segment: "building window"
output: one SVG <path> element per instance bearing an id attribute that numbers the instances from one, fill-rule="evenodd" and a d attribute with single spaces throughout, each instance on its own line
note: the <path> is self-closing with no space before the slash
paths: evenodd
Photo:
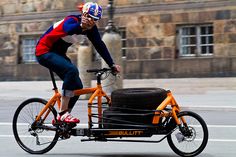
<path id="1" fill-rule="evenodd" d="M 122 54 L 122 57 L 126 57 L 126 53 L 127 47 L 126 42 L 127 44 L 126 33 L 126 29 L 124 28 L 120 28 L 119 31 L 120 31 L 121 39 Z"/>
<path id="2" fill-rule="evenodd" d="M 212 55 L 214 50 L 213 48 L 214 44 L 213 37 L 213 26 L 211 25 L 196 25 L 198 26 L 193 25 L 183 26 L 179 27 L 179 46 L 180 56 L 207 56 Z"/>
<path id="3" fill-rule="evenodd" d="M 21 45 L 20 52 L 21 50 L 20 61 L 22 63 L 34 63 L 36 62 L 35 51 L 35 47 L 38 41 L 39 37 L 39 36 L 23 36 L 19 39 L 21 39 Z"/>

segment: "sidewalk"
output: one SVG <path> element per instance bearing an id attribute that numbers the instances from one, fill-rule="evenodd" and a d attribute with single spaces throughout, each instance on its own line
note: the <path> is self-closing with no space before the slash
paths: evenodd
<path id="1" fill-rule="evenodd" d="M 178 103 L 183 107 L 196 109 L 213 110 L 223 110 L 236 111 L 236 77 L 228 77 L 224 78 L 187 78 L 165 79 L 141 79 L 123 80 L 123 88 L 153 87 L 162 88 L 171 90 L 175 97 Z M 15 99 L 22 100 L 33 97 L 41 97 L 47 99 L 52 96 L 53 92 L 52 90 L 52 85 L 51 81 L 24 81 L 20 82 L 0 82 L 0 99 L 3 100 Z M 61 87 L 62 81 L 57 81 L 58 87 Z M 80 100 L 80 102 L 86 103 L 86 100 Z M 95 81 L 92 81 L 92 85 L 95 85 Z"/>

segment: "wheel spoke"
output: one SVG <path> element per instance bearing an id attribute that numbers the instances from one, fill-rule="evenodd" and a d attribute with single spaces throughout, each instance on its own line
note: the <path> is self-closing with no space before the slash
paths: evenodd
<path id="1" fill-rule="evenodd" d="M 16 112 L 14 116 L 13 125 L 14 136 L 21 147 L 26 151 L 33 154 L 41 154 L 46 152 L 50 150 L 56 144 L 58 137 L 58 135 L 56 131 L 51 131 L 45 130 L 41 128 L 31 128 L 32 123 L 34 122 L 36 117 L 45 105 L 46 103 L 47 102 L 41 99 L 29 99 L 21 104 Z M 48 125 L 53 125 L 49 122 L 56 117 L 56 111 L 51 111 L 48 116 L 46 120 L 48 121 Z"/>
<path id="2" fill-rule="evenodd" d="M 188 125 L 181 124 L 182 129 L 181 130 L 177 129 L 167 138 L 170 146 L 176 153 L 182 156 L 193 156 L 198 154 L 202 152 L 206 145 L 208 140 L 208 133 L 206 124 L 200 116 L 192 112 L 184 112 L 179 114 L 179 119 L 181 119 L 180 117 L 184 118 L 187 124 Z"/>

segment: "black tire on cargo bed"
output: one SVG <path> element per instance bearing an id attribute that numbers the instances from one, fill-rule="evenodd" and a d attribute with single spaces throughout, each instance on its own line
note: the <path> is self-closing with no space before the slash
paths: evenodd
<path id="1" fill-rule="evenodd" d="M 104 110 L 103 113 L 103 123 L 104 128 L 117 128 L 121 129 L 130 128 L 138 128 L 138 125 L 142 125 L 140 126 L 147 125 L 151 125 L 154 113 L 154 112 L 152 113 L 151 111 L 135 112 L 136 113 L 124 112 L 125 111 L 109 108 L 111 109 Z M 137 125 L 136 127 L 134 126 L 127 126 L 130 125 Z M 126 124 L 124 125 L 118 125 L 120 124 Z M 106 119 L 107 118 L 109 119 Z"/>
<path id="2" fill-rule="evenodd" d="M 125 89 L 119 89 L 112 92 L 111 97 L 112 107 L 117 107 L 130 108 L 141 109 L 152 110 L 156 109 L 167 96 L 167 91 L 163 89 L 159 88 L 129 88 Z"/>

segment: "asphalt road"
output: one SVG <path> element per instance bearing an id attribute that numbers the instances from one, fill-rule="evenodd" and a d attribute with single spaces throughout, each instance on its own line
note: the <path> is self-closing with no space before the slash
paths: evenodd
<path id="1" fill-rule="evenodd" d="M 49 157 L 54 156 L 63 156 L 63 157 L 67 156 L 96 157 L 142 157 L 146 156 L 157 157 L 172 157 L 176 156 L 170 148 L 166 141 L 156 144 L 136 143 L 126 143 L 104 142 L 81 142 L 82 137 L 73 137 L 68 140 L 58 142 L 56 146 L 48 153 L 41 156 Z M 196 112 L 202 116 L 206 122 L 208 126 L 209 132 L 209 141 L 207 146 L 203 152 L 198 156 L 207 157 L 235 157 L 236 153 L 236 123 L 235 119 L 236 111 L 212 111 L 196 110 Z M 23 151 L 17 144 L 14 139 L 12 131 L 11 123 L 13 115 L 19 101 L 15 100 L 7 101 L 11 103 L 10 107 L 5 101 L 0 101 L 0 121 L 0 150 L 1 156 L 8 157 L 34 156 Z M 81 120 L 82 126 L 86 124 L 87 116 L 83 113 L 86 109 L 86 105 L 77 104 L 74 109 L 74 115 L 78 116 Z M 160 138 L 159 136 L 154 138 Z"/>
<path id="2" fill-rule="evenodd" d="M 195 79 L 191 80 L 189 85 L 186 85 L 186 81 L 182 80 L 169 80 L 170 84 L 162 86 L 166 88 L 172 87 L 171 91 L 174 91 L 177 101 L 183 106 L 183 110 L 189 110 L 194 111 L 201 115 L 208 125 L 209 133 L 209 141 L 207 146 L 203 152 L 198 156 L 203 157 L 235 157 L 236 155 L 236 103 L 236 90 L 235 79 L 220 80 L 209 80 L 205 81 L 201 80 L 199 85 L 195 85 L 200 81 Z M 157 144 L 143 143 L 126 143 L 104 142 L 80 142 L 81 137 L 72 137 L 68 140 L 58 142 L 56 146 L 51 151 L 41 156 L 48 157 L 71 157 L 75 156 L 82 157 L 162 157 L 173 157 L 177 156 L 170 148 L 166 141 Z M 50 88 L 45 88 L 45 82 L 35 83 L 37 82 L 8 82 L 0 83 L 1 90 L 0 95 L 0 156 L 7 157 L 17 157 L 34 156 L 23 151 L 16 143 L 12 131 L 12 119 L 17 106 L 24 100 L 31 97 L 42 97 L 47 98 L 52 95 Z M 82 126 L 86 124 L 87 118 L 86 100 L 80 100 L 76 105 L 73 111 L 73 114 L 81 119 Z M 138 84 L 141 86 L 156 87 L 160 80 L 153 80 L 146 84 Z M 141 81 L 137 81 L 136 84 L 126 84 L 125 87 L 132 87 Z M 51 83 L 46 82 L 47 86 Z M 166 80 L 160 83 L 164 84 Z"/>

